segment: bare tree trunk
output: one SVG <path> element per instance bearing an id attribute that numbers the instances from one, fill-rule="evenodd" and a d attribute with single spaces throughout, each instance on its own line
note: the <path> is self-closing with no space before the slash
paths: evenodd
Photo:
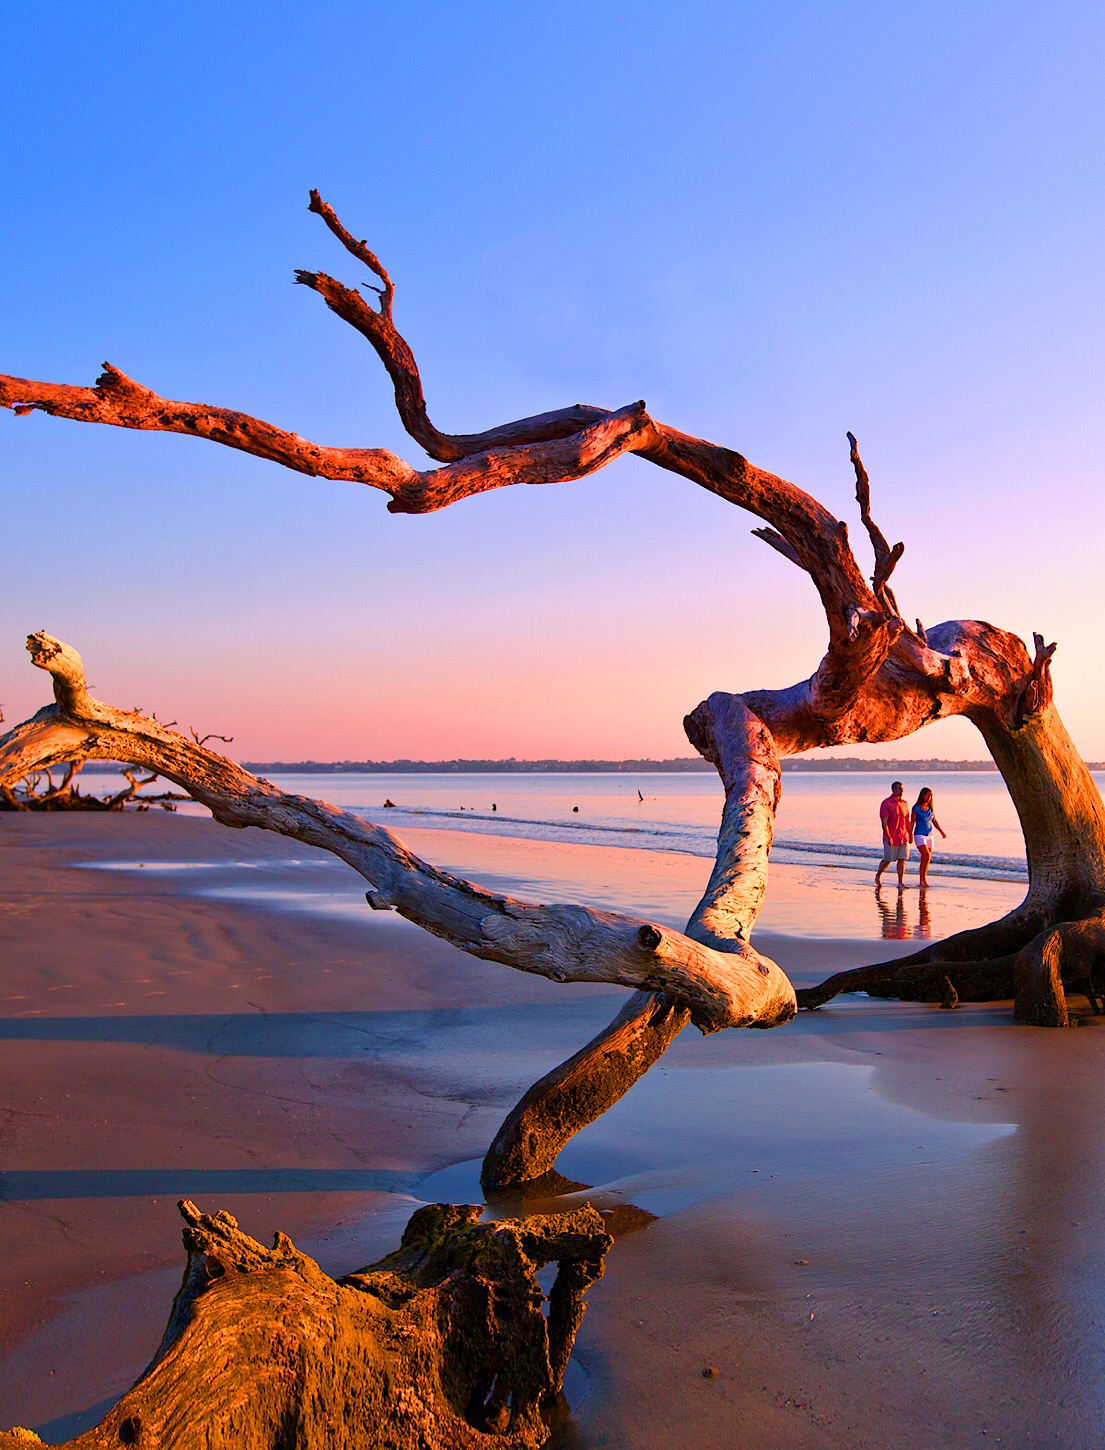
<path id="1" fill-rule="evenodd" d="M 589 1287 L 601 1274 L 611 1241 L 598 1211 L 588 1206 L 571 1213 L 481 1223 L 482 1207 L 430 1205 L 413 1214 L 398 1250 L 378 1263 L 334 1281 L 279 1232 L 269 1250 L 242 1232 L 230 1214 L 206 1215 L 182 1201 L 188 1264 L 161 1345 L 146 1372 L 97 1427 L 69 1442 L 73 1450 L 113 1450 L 123 1444 L 155 1450 L 271 1450 L 279 1445 L 316 1450 L 534 1450 L 546 1440 Z M 559 1265 L 545 1315 L 536 1271 L 551 1261 Z M 18 1429 L 0 1433 L 0 1450 L 41 1442 L 32 1432 Z"/>
<path id="2" fill-rule="evenodd" d="M 545 1178 L 551 1173 L 561 1149 L 569 1139 L 608 1110 L 649 1069 L 689 1021 L 689 1012 L 662 994 L 635 993 L 605 1029 L 579 1051 L 532 1086 L 507 1117 L 488 1150 L 482 1166 L 481 1181 L 486 1191 L 500 1191 Z"/>
<path id="3" fill-rule="evenodd" d="M 761 722 L 736 696 L 715 696 L 705 703 L 685 722 L 693 743 L 718 767 L 726 791 L 715 865 L 703 896 L 688 922 L 687 936 L 723 953 L 745 950 L 766 891 L 769 855 L 780 788 L 780 766 L 772 738 Z M 506 1118 L 485 1158 L 480 1179 L 487 1190 L 502 1190 L 549 1174 L 564 1143 L 618 1101 L 653 1064 L 687 1023 L 688 1013 L 667 997 L 638 994 L 594 1040 L 535 1084 Z"/>

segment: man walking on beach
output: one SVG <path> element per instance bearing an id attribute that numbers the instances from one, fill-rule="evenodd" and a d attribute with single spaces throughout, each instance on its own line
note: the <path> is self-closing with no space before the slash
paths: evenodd
<path id="1" fill-rule="evenodd" d="M 883 871 L 891 861 L 896 861 L 899 888 L 904 887 L 905 864 L 909 854 L 910 824 L 910 812 L 904 800 L 904 787 L 901 781 L 894 781 L 891 788 L 891 795 L 882 801 L 879 812 L 882 830 L 883 856 L 876 875 L 876 888 L 880 887 Z"/>

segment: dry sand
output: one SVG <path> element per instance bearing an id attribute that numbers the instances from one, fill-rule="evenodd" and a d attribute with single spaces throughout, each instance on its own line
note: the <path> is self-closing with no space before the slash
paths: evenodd
<path id="1" fill-rule="evenodd" d="M 332 1271 L 348 1271 L 392 1247 L 412 1207 L 427 1198 L 475 1199 L 478 1157 L 521 1090 L 605 1023 L 623 997 L 618 989 L 560 986 L 468 958 L 389 915 L 368 912 L 353 874 L 323 855 L 257 832 L 229 832 L 204 819 L 150 815 L 100 818 L 0 818 L 0 933 L 4 942 L 0 1058 L 0 1425 L 26 1423 L 55 1440 L 86 1426 L 137 1376 L 158 1341 L 182 1262 L 174 1200 L 185 1193 L 209 1210 L 225 1206 L 261 1239 L 282 1228 Z M 625 1100 L 568 1146 L 558 1167 L 600 1194 L 657 1215 L 648 1228 L 619 1237 L 578 1339 L 571 1388 L 576 1410 L 558 1442 L 571 1447 L 1101 1445 L 1105 1167 L 1097 1130 L 1105 1040 L 1096 1024 L 1068 1034 L 1013 1027 L 1007 1006 L 939 1009 L 848 998 L 774 1033 L 685 1034 Z M 430 858 L 521 894 L 614 903 L 667 921 L 687 917 L 708 866 L 693 858 L 419 831 L 407 839 Z M 877 937 L 924 929 L 915 893 L 877 903 L 858 874 L 777 868 L 759 942 L 802 982 L 912 945 Z M 929 928 L 940 935 L 1010 905 L 1014 889 L 980 884 L 931 893 Z M 128 870 L 85 869 L 94 863 L 131 863 Z"/>

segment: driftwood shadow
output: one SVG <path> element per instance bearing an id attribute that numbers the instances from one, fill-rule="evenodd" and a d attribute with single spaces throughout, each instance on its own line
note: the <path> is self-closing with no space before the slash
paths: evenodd
<path id="1" fill-rule="evenodd" d="M 484 1036 L 499 1054 L 504 1044 L 517 1043 L 528 1056 L 545 1052 L 555 1056 L 580 1033 L 596 1029 L 609 1016 L 609 993 L 597 993 L 593 1000 L 577 999 L 546 1008 L 525 1004 L 468 1008 L 322 1012 L 77 1016 L 0 1018 L 0 1041 L 132 1043 L 223 1056 L 308 1058 L 403 1057 L 431 1052 L 439 1058 L 455 1051 L 481 1049 Z"/>

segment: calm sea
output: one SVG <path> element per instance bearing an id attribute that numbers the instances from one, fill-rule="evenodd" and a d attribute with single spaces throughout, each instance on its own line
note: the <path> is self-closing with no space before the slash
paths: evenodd
<path id="1" fill-rule="evenodd" d="M 284 790 L 322 798 L 396 831 L 421 826 L 567 843 L 572 842 L 713 857 L 723 795 L 719 781 L 713 775 L 643 774 L 638 778 L 620 774 L 541 775 L 339 774 L 279 774 L 272 778 Z M 878 805 L 889 790 L 888 774 L 849 773 L 784 775 L 782 801 L 777 818 L 773 859 L 784 863 L 849 867 L 866 872 L 881 853 Z M 938 843 L 932 874 L 1013 881 L 1027 879 L 1023 843 L 1014 808 L 1000 775 L 966 772 L 904 778 L 907 800 L 912 802 L 923 784 L 932 784 L 937 816 L 949 839 Z"/>

